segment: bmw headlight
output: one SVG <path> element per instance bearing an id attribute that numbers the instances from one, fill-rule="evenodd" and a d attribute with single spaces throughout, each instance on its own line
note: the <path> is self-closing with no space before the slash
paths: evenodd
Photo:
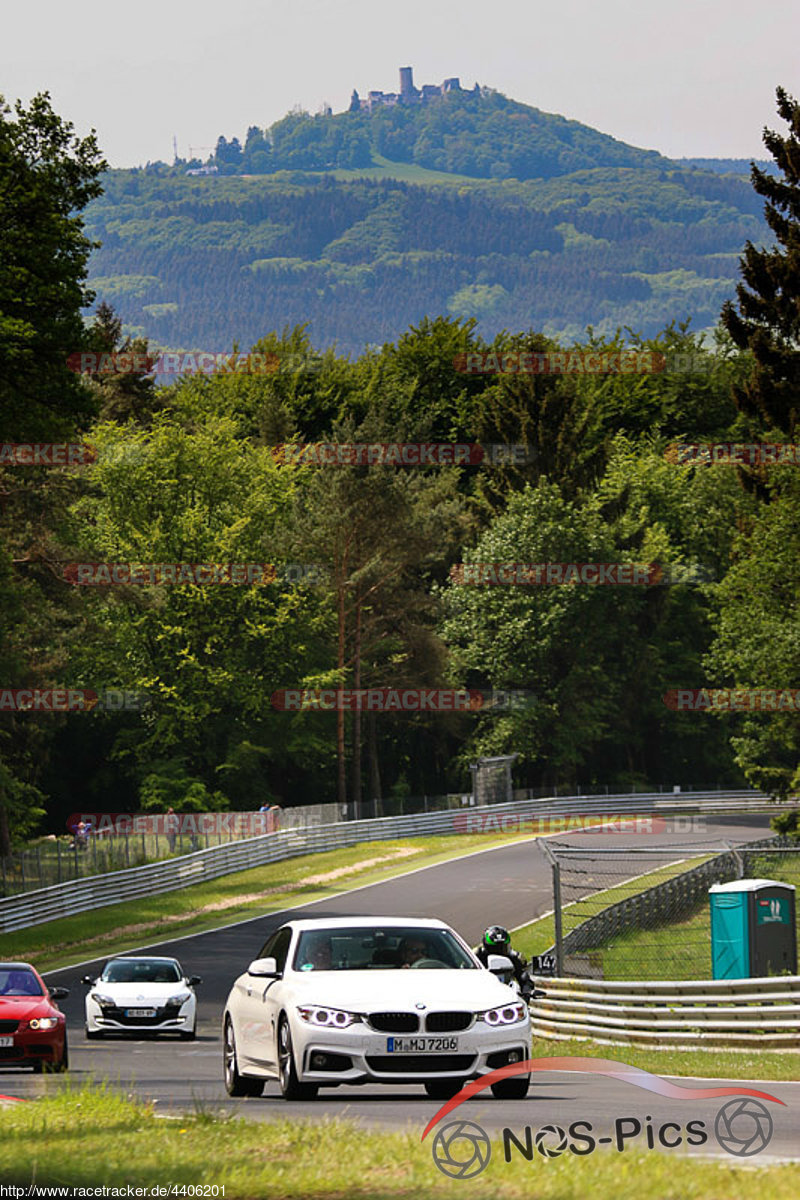
<path id="1" fill-rule="evenodd" d="M 515 1003 L 492 1009 L 476 1014 L 478 1019 L 493 1027 L 511 1025 L 524 1020 L 527 1014 L 527 1006 L 522 1003 Z"/>
<path id="2" fill-rule="evenodd" d="M 183 992 L 169 998 L 166 1002 L 166 1007 L 180 1007 L 185 1003 L 191 999 L 191 994 L 188 992 Z"/>
<path id="3" fill-rule="evenodd" d="M 115 1002 L 113 998 L 98 993 L 90 993 L 90 998 L 102 1008 L 107 1007 L 115 1007 Z"/>
<path id="4" fill-rule="evenodd" d="M 44 1031 L 54 1029 L 58 1024 L 58 1018 L 48 1017 L 46 1018 L 33 1018 L 28 1023 L 28 1027 L 32 1030 L 37 1031 Z"/>
<path id="5" fill-rule="evenodd" d="M 303 1020 L 317 1027 L 330 1028 L 343 1028 L 362 1021 L 362 1017 L 358 1014 L 341 1010 L 312 1005 L 306 1005 L 297 1007 L 297 1012 Z"/>

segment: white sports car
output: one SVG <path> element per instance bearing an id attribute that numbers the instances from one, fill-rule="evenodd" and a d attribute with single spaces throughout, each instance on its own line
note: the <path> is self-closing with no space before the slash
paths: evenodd
<path id="1" fill-rule="evenodd" d="M 319 1087 L 349 1083 L 422 1084 L 432 1098 L 446 1099 L 458 1092 L 467 1080 L 530 1057 L 530 1025 L 528 1008 L 519 995 L 480 963 L 466 943 L 446 923 L 436 919 L 351 917 L 292 920 L 275 932 L 230 990 L 223 1017 L 225 1086 L 230 1096 L 260 1095 L 266 1080 L 276 1079 L 285 1099 L 313 1099 Z M 529 1075 L 505 1077 L 491 1086 L 499 1098 L 522 1098 L 528 1093 Z M 489 966 L 499 970 L 512 964 L 500 956 Z"/>
<path id="2" fill-rule="evenodd" d="M 202 982 L 198 976 L 186 977 L 178 961 L 174 958 L 138 957 L 117 957 L 107 962 L 99 978 L 84 977 L 82 982 L 90 988 L 85 1000 L 86 1034 L 87 1039 L 99 1039 L 106 1033 L 155 1033 L 176 1032 L 184 1039 L 194 1039 L 196 1035 L 196 997 L 193 986 Z"/>

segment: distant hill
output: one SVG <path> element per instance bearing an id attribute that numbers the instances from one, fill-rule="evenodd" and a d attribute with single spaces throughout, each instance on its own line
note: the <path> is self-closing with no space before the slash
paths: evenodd
<path id="1" fill-rule="evenodd" d="M 744 175 L 749 178 L 752 160 L 763 171 L 769 174 L 777 175 L 777 166 L 773 160 L 716 158 L 683 158 L 675 160 L 680 166 L 693 167 L 722 174 L 731 173 Z"/>
<path id="2" fill-rule="evenodd" d="M 716 325 L 723 301 L 733 294 L 744 242 L 769 242 L 760 200 L 735 160 L 676 163 L 652 151 L 637 149 L 575 122 L 484 92 L 452 92 L 429 104 L 316 117 L 293 113 L 264 133 L 253 125 L 243 146 L 225 141 L 216 154 L 221 173 L 201 178 L 186 177 L 186 163 L 108 172 L 103 195 L 87 208 L 87 232 L 103 244 L 91 257 L 90 276 L 98 298 L 112 302 L 131 333 L 145 334 L 161 348 L 218 350 L 250 345 L 268 332 L 306 321 L 314 344 L 359 354 L 366 345 L 393 340 L 424 316 L 476 317 L 481 335 L 531 328 L 568 339 L 582 337 L 588 324 L 602 334 L 626 325 L 647 336 L 689 316 L 699 331 Z"/>
<path id="3" fill-rule="evenodd" d="M 212 160 L 221 174 L 269 174 L 283 170 L 325 171 L 371 167 L 380 158 L 471 178 L 492 179 L 544 179 L 600 167 L 654 167 L 668 162 L 655 151 L 638 149 L 573 120 L 513 101 L 496 91 L 485 89 L 478 92 L 452 91 L 422 106 L 377 107 L 370 112 L 350 112 L 312 116 L 306 113 L 291 113 L 265 130 L 251 125 L 244 140 L 220 138 Z"/>

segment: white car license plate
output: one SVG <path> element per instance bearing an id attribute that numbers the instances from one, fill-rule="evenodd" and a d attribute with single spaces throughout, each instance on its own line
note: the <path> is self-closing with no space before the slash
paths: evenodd
<path id="1" fill-rule="evenodd" d="M 9 1036 L 2 1036 L 0 1039 L 0 1047 L 9 1047 L 14 1045 L 14 1041 L 13 1037 Z"/>
<path id="2" fill-rule="evenodd" d="M 130 1018 L 150 1018 L 156 1016 L 156 1010 L 152 1008 L 136 1008 L 132 1009 L 127 1009 L 125 1015 Z"/>
<path id="3" fill-rule="evenodd" d="M 387 1053 L 433 1053 L 447 1051 L 454 1051 L 458 1049 L 458 1038 L 453 1036 L 445 1037 L 391 1037 L 387 1039 Z"/>

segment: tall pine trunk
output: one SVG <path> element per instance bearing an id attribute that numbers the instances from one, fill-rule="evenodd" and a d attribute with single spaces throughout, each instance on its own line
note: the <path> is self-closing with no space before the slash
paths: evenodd
<path id="1" fill-rule="evenodd" d="M 361 748 L 361 711 L 358 700 L 353 713 L 353 751 L 352 774 L 352 788 L 354 812 L 357 819 L 361 817 L 362 791 Z M 355 606 L 354 666 L 353 677 L 354 688 L 357 692 L 361 685 L 361 627 L 362 613 L 361 600 L 357 596 Z"/>
<path id="2" fill-rule="evenodd" d="M 345 747 L 345 723 L 343 706 L 339 703 L 336 710 L 337 736 L 337 794 L 338 802 L 342 809 L 346 808 L 347 800 Z M 338 651 L 337 664 L 342 678 L 345 660 L 346 634 L 345 623 L 346 619 L 345 606 L 344 570 L 339 580 L 338 595 Z"/>

